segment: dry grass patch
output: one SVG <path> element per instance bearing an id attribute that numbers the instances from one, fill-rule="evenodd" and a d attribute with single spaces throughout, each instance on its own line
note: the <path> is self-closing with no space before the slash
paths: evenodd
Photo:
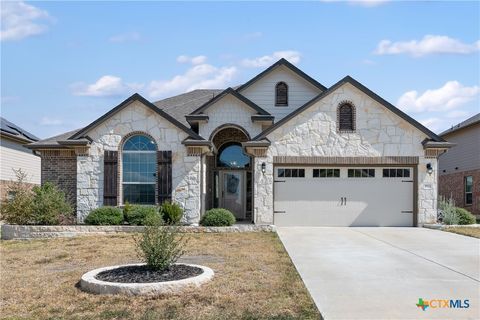
<path id="1" fill-rule="evenodd" d="M 272 233 L 241 233 L 237 234 L 190 234 L 187 255 L 181 261 L 206 265 L 215 271 L 214 279 L 197 290 L 192 289 L 181 294 L 156 297 L 134 297 L 90 294 L 80 291 L 76 286 L 82 274 L 90 270 L 105 266 L 137 262 L 132 235 L 93 236 L 65 239 L 26 241 L 3 241 L 0 246 L 1 262 L 1 317 L 20 319 L 294 319 L 319 319 L 320 315 L 276 234 Z"/>
<path id="2" fill-rule="evenodd" d="M 446 231 L 463 235 L 478 238 L 480 238 L 480 228 L 470 227 L 454 227 L 450 228 L 446 228 L 442 230 L 445 231 Z"/>

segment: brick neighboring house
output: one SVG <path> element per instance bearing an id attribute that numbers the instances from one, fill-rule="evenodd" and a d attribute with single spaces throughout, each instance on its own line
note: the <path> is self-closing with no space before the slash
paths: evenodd
<path id="1" fill-rule="evenodd" d="M 440 136 L 444 139 L 456 145 L 439 158 L 439 194 L 449 198 L 453 198 L 457 206 L 462 207 L 477 215 L 480 215 L 480 113 L 441 133 Z"/>
<path id="2" fill-rule="evenodd" d="M 12 181 L 16 181 L 16 175 L 13 169 L 17 170 L 20 169 L 27 174 L 25 181 L 27 185 L 31 186 L 40 184 L 40 157 L 34 154 L 34 152 L 25 147 L 25 145 L 39 140 L 39 138 L 30 133 L 5 119 L 0 116 L 0 203 L 8 194 L 8 186 Z"/>

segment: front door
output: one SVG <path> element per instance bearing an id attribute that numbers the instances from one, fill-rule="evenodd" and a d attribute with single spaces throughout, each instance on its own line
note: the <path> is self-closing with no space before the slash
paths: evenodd
<path id="1" fill-rule="evenodd" d="M 222 171 L 221 174 L 221 207 L 227 209 L 233 213 L 237 219 L 245 219 L 245 171 Z"/>

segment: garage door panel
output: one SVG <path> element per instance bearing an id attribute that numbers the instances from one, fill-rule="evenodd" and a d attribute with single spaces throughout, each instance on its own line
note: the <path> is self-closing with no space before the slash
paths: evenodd
<path id="1" fill-rule="evenodd" d="M 382 178 L 383 177 L 369 178 L 310 178 L 307 171 L 306 178 L 278 178 L 275 184 L 274 205 L 274 223 L 279 226 L 411 226 L 413 221 L 413 184 L 411 180 Z"/>

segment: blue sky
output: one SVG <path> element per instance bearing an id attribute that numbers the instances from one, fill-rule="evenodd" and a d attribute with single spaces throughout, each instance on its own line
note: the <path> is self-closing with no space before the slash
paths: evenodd
<path id="1" fill-rule="evenodd" d="M 223 88 L 243 83 L 283 56 L 327 87 L 344 77 L 350 75 L 436 132 L 441 131 L 480 111 L 480 2 L 411 2 L 371 1 L 343 2 L 319 1 L 297 3 L 281 2 L 73 2 L 2 2 L 1 59 L 1 115 L 9 120 L 43 138 L 85 126 L 136 91 L 153 101 L 197 88 Z"/>

